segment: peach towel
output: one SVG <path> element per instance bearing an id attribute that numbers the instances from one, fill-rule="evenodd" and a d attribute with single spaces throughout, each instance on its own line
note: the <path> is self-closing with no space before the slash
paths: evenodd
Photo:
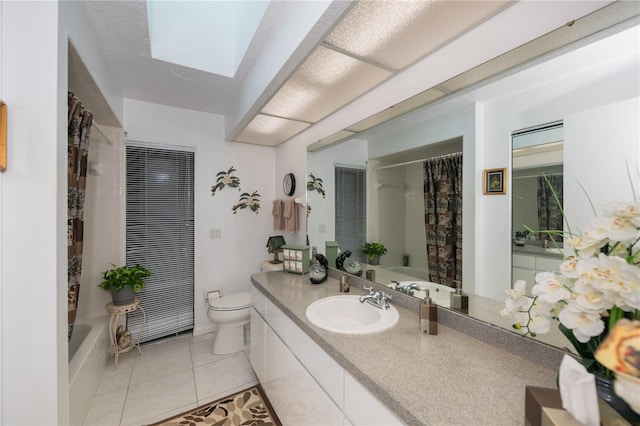
<path id="1" fill-rule="evenodd" d="M 294 198 L 290 198 L 284 201 L 284 230 L 287 232 L 298 232 L 298 217 L 297 206 Z"/>
<path id="2" fill-rule="evenodd" d="M 283 214 L 283 200 L 279 199 L 273 200 L 273 207 L 272 212 L 274 221 L 273 224 L 274 230 L 285 230 L 285 218 Z"/>

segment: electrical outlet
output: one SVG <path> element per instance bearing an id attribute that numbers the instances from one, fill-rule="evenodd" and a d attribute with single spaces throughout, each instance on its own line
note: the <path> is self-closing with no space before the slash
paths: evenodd
<path id="1" fill-rule="evenodd" d="M 326 225 L 324 224 L 320 224 L 318 228 L 318 232 L 321 233 L 325 233 L 326 231 Z"/>
<path id="2" fill-rule="evenodd" d="M 219 228 L 213 228 L 209 230 L 209 238 L 212 239 L 221 239 L 221 229 Z"/>

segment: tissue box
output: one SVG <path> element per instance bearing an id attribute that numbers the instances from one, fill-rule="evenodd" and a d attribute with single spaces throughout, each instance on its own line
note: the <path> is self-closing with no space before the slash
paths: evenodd
<path id="1" fill-rule="evenodd" d="M 282 245 L 283 253 L 283 271 L 293 273 L 304 274 L 309 271 L 310 263 L 310 247 L 302 245 Z"/>
<path id="2" fill-rule="evenodd" d="M 581 425 L 571 414 L 562 408 L 562 403 L 559 389 L 535 387 L 531 386 L 525 386 L 525 426 L 566 426 Z M 630 426 L 630 424 L 605 402 L 598 397 L 598 401 L 600 412 L 600 421 L 602 426 Z"/>
<path id="3" fill-rule="evenodd" d="M 542 423 L 542 407 L 549 407 L 555 409 L 562 409 L 562 403 L 559 390 L 555 389 L 527 386 L 525 388 L 525 426 L 540 426 Z"/>

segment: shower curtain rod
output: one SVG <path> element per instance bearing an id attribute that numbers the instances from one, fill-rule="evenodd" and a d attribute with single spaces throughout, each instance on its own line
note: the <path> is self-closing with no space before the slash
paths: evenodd
<path id="1" fill-rule="evenodd" d="M 92 127 L 94 127 L 106 140 L 110 145 L 115 145 L 115 143 L 113 141 L 106 133 L 98 123 L 94 120 L 93 119 Z"/>
<path id="2" fill-rule="evenodd" d="M 453 153 L 445 154 L 431 157 L 424 159 L 415 160 L 394 164 L 384 166 L 376 167 L 375 170 L 379 170 L 396 167 L 408 165 L 426 161 L 438 159 L 452 157 L 463 154 L 461 152 L 457 152 Z"/>

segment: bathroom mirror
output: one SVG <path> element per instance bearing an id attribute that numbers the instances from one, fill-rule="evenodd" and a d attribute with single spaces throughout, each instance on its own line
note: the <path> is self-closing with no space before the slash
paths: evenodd
<path id="1" fill-rule="evenodd" d="M 423 158 L 461 151 L 463 158 L 463 283 L 470 296 L 468 315 L 511 330 L 511 324 L 500 316 L 504 301 L 504 290 L 510 287 L 515 276 L 511 263 L 514 233 L 520 219 L 511 218 L 513 196 L 523 196 L 510 186 L 524 172 L 512 167 L 512 133 L 541 124 L 562 121 L 562 136 L 553 149 L 562 156 L 562 160 L 530 172 L 563 173 L 565 206 L 572 222 L 586 224 L 594 217 L 577 182 L 589 188 L 595 204 L 600 206 L 613 199 L 627 200 L 631 198 L 625 164 L 635 168 L 640 162 L 638 126 L 639 65 L 638 28 L 634 27 L 588 43 L 547 60 L 459 95 L 446 98 L 371 129 L 338 144 L 308 153 L 307 172 L 323 179 L 325 196 L 316 191 L 308 191 L 307 197 L 311 212 L 308 218 L 309 242 L 323 254 L 325 241 L 334 241 L 334 191 L 331 177 L 336 163 L 347 163 L 367 168 L 367 241 L 382 241 L 390 250 L 374 268 L 377 283 L 388 285 L 391 280 L 421 280 L 427 275 L 421 255 L 410 256 L 409 269 L 391 270 L 403 267 L 403 254 L 412 251 L 411 244 L 403 246 L 390 236 L 400 237 L 424 232 L 424 224 L 418 224 L 420 214 L 410 214 L 396 202 L 385 201 L 386 210 L 376 208 L 381 191 L 389 192 L 407 205 L 420 203 L 419 199 L 412 199 L 422 184 L 417 172 L 409 169 L 422 167 Z M 507 195 L 482 195 L 482 169 L 507 166 Z M 562 348 L 570 346 L 562 335 L 539 335 L 540 340 Z M 542 255 L 555 265 L 559 263 L 559 255 Z M 415 163 L 379 170 L 383 166 L 415 161 Z M 389 229 L 378 226 L 388 219 L 394 225 Z M 594 170 L 606 170 L 606 182 Z M 602 60 L 601 66 L 593 66 L 594 56 Z M 379 181 L 377 173 L 381 171 L 388 175 Z"/>
<path id="2" fill-rule="evenodd" d="M 516 131 L 512 135 L 512 177 L 511 181 L 512 209 L 512 283 L 520 279 L 527 282 L 527 293 L 530 294 L 537 273 L 550 270 L 559 272 L 559 265 L 562 260 L 563 239 L 561 234 L 564 230 L 563 203 L 563 122 L 559 121 Z"/>

